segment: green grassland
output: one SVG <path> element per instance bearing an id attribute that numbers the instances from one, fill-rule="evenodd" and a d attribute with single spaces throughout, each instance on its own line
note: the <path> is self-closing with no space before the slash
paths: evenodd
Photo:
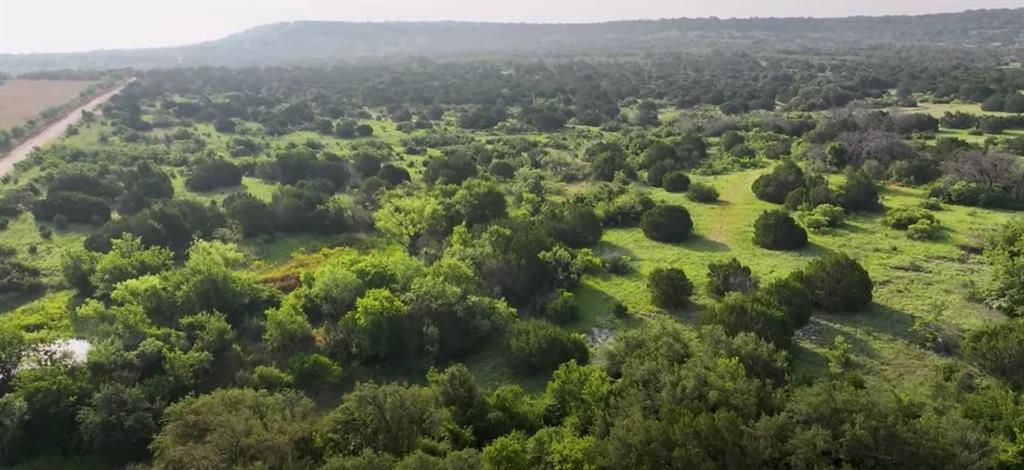
<path id="1" fill-rule="evenodd" d="M 854 357 L 871 376 L 899 387 L 923 383 L 943 357 L 922 349 L 918 335 L 912 332 L 915 322 L 936 322 L 960 332 L 999 320 L 1002 316 L 967 298 L 972 284 L 987 274 L 987 267 L 980 258 L 965 253 L 958 245 L 975 245 L 983 232 L 1001 224 L 1010 217 L 1010 213 L 950 206 L 935 214 L 945 227 L 940 240 L 923 242 L 906 239 L 905 233 L 885 227 L 881 222 L 882 213 L 851 217 L 843 227 L 822 233 L 811 233 L 809 247 L 797 252 L 773 252 L 753 245 L 752 226 L 759 213 L 773 205 L 756 199 L 749 186 L 763 170 L 754 170 L 706 179 L 723 194 L 718 204 L 693 203 L 681 195 L 655 190 L 656 199 L 686 206 L 694 218 L 695 234 L 681 244 L 666 244 L 648 240 L 638 228 L 607 230 L 597 250 L 629 255 L 635 258 L 637 271 L 627 276 L 588 277 L 576 293 L 585 317 L 576 326 L 618 329 L 636 322 L 617 320 L 612 314 L 613 298 L 625 303 L 633 314 L 642 318 L 670 315 L 696 327 L 700 310 L 713 301 L 702 290 L 707 280 L 707 264 L 735 257 L 750 267 L 763 282 L 783 276 L 803 266 L 809 259 L 831 250 L 847 252 L 865 265 L 875 283 L 875 303 L 866 312 L 850 315 L 818 315 L 798 336 L 798 347 L 795 352 L 795 373 L 809 376 L 825 363 L 820 351 L 831 347 L 834 337 L 841 334 L 854 346 Z M 646 273 L 657 267 L 681 267 L 698 287 L 694 305 L 680 312 L 665 312 L 652 305 L 645 285 Z M 923 190 L 891 187 L 884 192 L 883 203 L 888 207 L 912 207 L 924 200 Z"/>

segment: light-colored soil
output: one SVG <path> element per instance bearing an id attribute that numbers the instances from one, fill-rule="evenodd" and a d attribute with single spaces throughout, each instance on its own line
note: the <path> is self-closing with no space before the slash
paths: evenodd
<path id="1" fill-rule="evenodd" d="M 60 80 L 11 79 L 0 84 L 0 129 L 8 129 L 37 116 L 44 110 L 67 102 L 78 96 L 84 88 L 94 82 L 88 81 Z"/>
<path id="2" fill-rule="evenodd" d="M 75 109 L 65 116 L 45 128 L 27 140 L 17 145 L 5 154 L 0 154 L 0 176 L 4 175 L 13 169 L 14 165 L 25 158 L 37 147 L 43 146 L 61 137 L 68 127 L 79 121 L 82 117 L 82 111 L 93 111 L 121 90 L 122 86 L 94 98 L 83 106 Z"/>

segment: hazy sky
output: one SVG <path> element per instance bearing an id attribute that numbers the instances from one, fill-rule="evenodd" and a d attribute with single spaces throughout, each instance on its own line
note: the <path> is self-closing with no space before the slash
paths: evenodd
<path id="1" fill-rule="evenodd" d="M 962 11 L 968 9 L 1022 7 L 1022 0 L 770 0 L 583 1 L 504 1 L 500 0 L 454 1 L 407 0 L 359 1 L 148 1 L 144 0 L 92 1 L 0 0 L 0 53 L 85 51 L 85 50 L 179 45 L 215 39 L 257 25 L 281 21 L 304 20 L 371 21 L 427 21 L 450 20 L 530 22 L 590 22 L 614 20 L 680 17 L 829 16 L 912 14 Z"/>

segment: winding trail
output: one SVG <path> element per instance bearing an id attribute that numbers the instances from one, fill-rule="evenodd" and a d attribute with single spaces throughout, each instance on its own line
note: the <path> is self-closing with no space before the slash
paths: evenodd
<path id="1" fill-rule="evenodd" d="M 67 128 L 81 120 L 83 111 L 93 111 L 123 89 L 125 85 L 121 85 L 116 88 L 106 92 L 94 98 L 85 104 L 71 111 L 61 118 L 35 134 L 27 140 L 14 147 L 0 158 L 0 176 L 5 175 L 13 169 L 15 164 L 25 159 L 36 148 L 47 144 L 61 137 L 65 132 Z"/>
<path id="2" fill-rule="evenodd" d="M 720 198 L 725 204 L 716 214 L 708 236 L 712 240 L 731 246 L 733 234 L 731 229 L 737 225 L 733 213 L 737 206 L 748 203 L 754 196 L 750 189 L 754 180 L 764 172 L 759 169 L 736 174 L 725 188 Z"/>

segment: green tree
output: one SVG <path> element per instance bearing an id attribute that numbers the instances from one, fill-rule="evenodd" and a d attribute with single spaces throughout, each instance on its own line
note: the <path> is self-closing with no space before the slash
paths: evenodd
<path id="1" fill-rule="evenodd" d="M 128 387 L 114 382 L 101 386 L 78 412 L 79 432 L 88 449 L 118 462 L 138 461 L 148 457 L 147 447 L 158 428 L 156 421 L 157 412 L 139 387 Z"/>
<path id="2" fill-rule="evenodd" d="M 521 320 L 513 323 L 507 332 L 506 345 L 508 353 L 507 358 L 512 366 L 529 372 L 546 373 L 552 371 L 561 364 L 570 360 L 575 360 L 579 363 L 586 363 L 589 359 L 589 352 L 584 338 L 580 335 L 567 332 L 552 324 L 541 320 Z"/>
<path id="3" fill-rule="evenodd" d="M 689 212 L 682 206 L 665 204 L 655 207 L 644 213 L 640 224 L 644 234 L 648 239 L 669 243 L 680 242 L 690 235 L 694 226 Z"/>
<path id="4" fill-rule="evenodd" d="M 173 259 L 173 253 L 168 249 L 161 247 L 144 248 L 139 238 L 127 234 L 124 238 L 117 239 L 112 241 L 112 250 L 98 259 L 96 263 L 95 270 L 90 279 L 98 294 L 110 294 L 117 283 L 145 275 L 158 273 L 167 269 L 171 266 Z"/>
<path id="5" fill-rule="evenodd" d="M 754 227 L 754 243 L 761 247 L 772 250 L 795 250 L 805 247 L 808 241 L 806 232 L 785 210 L 766 210 L 756 219 Z"/>
<path id="6" fill-rule="evenodd" d="M 163 426 L 151 445 L 154 465 L 161 468 L 235 468 L 239 466 L 270 468 L 296 468 L 310 465 L 309 448 L 312 440 L 316 416 L 313 403 L 300 393 L 291 391 L 276 393 L 246 389 L 222 389 L 203 395 L 187 397 L 167 408 L 164 414 Z"/>
<path id="7" fill-rule="evenodd" d="M 688 303 L 693 291 L 693 285 L 681 268 L 656 268 L 648 274 L 647 286 L 653 303 L 661 308 L 672 309 L 682 308 Z"/>
<path id="8" fill-rule="evenodd" d="M 362 383 L 342 399 L 342 403 L 325 417 L 317 436 L 318 446 L 325 457 L 337 455 L 358 455 L 366 450 L 384 452 L 396 456 L 403 456 L 417 449 L 420 445 L 439 444 L 446 440 L 446 428 L 451 424 L 451 418 L 439 402 L 433 390 L 422 387 L 409 387 L 393 384 L 382 385 L 371 383 Z"/>
<path id="9" fill-rule="evenodd" d="M 403 349 L 403 323 L 409 309 L 397 296 L 387 289 L 370 289 L 356 301 L 355 309 L 342 318 L 342 324 L 352 329 L 354 333 L 352 346 L 352 352 L 358 357 L 381 360 L 392 358 Z"/>
<path id="10" fill-rule="evenodd" d="M 855 312 L 865 309 L 873 299 L 873 283 L 868 273 L 856 260 L 843 253 L 825 255 L 813 261 L 796 275 L 796 279 L 806 287 L 810 295 L 811 300 L 819 307 L 830 312 Z"/>

